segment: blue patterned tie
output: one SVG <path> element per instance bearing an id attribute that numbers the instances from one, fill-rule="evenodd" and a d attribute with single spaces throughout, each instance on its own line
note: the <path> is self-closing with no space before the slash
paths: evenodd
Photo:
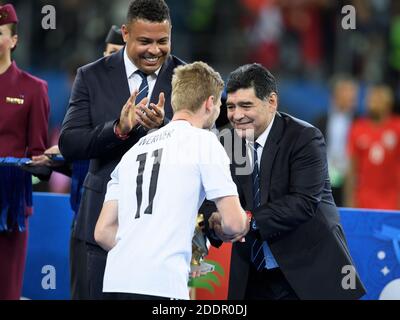
<path id="1" fill-rule="evenodd" d="M 260 191 L 260 178 L 257 149 L 261 145 L 255 141 L 254 145 L 254 149 L 253 157 L 254 163 L 252 176 L 253 186 L 253 210 L 260 206 L 261 202 Z M 251 259 L 255 267 L 259 271 L 265 267 L 265 258 L 263 248 L 263 242 L 256 238 L 252 244 L 251 253 Z"/>
<path id="2" fill-rule="evenodd" d="M 147 78 L 147 74 L 146 74 L 138 69 L 135 73 L 137 73 L 143 79 L 139 88 L 138 95 L 135 100 L 135 105 L 136 105 L 141 102 L 140 101 L 146 97 L 147 97 L 149 89 Z"/>

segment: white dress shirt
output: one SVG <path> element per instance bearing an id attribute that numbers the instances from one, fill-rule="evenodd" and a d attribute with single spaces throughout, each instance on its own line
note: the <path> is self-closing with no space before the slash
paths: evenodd
<path id="1" fill-rule="evenodd" d="M 126 74 L 128 81 L 130 92 L 130 94 L 132 94 L 134 90 L 139 90 L 142 80 L 141 76 L 135 72 L 139 69 L 139 68 L 132 62 L 128 56 L 125 47 L 124 52 L 124 62 L 125 66 Z M 161 66 L 158 70 L 151 74 L 147 76 L 148 85 L 149 87 L 148 92 L 148 96 L 150 100 L 154 88 Z M 158 99 L 155 100 L 158 101 Z"/>
<path id="2" fill-rule="evenodd" d="M 272 120 L 268 126 L 262 134 L 257 138 L 255 142 L 256 142 L 260 145 L 257 149 L 258 165 L 260 170 L 260 167 L 262 158 L 262 154 L 268 137 L 274 122 L 275 116 L 274 116 Z M 263 247 L 264 255 L 266 259 L 266 264 L 265 268 L 268 269 L 273 269 L 279 267 L 266 241 L 263 242 Z M 254 163 L 253 158 L 254 143 L 246 140 L 247 150 L 248 150 L 251 161 L 251 163 Z"/>

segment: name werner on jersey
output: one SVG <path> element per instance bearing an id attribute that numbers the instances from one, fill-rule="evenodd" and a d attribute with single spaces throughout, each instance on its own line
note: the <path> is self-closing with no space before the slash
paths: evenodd
<path id="1" fill-rule="evenodd" d="M 174 131 L 174 129 L 172 129 L 170 130 L 164 131 L 160 133 L 147 135 L 148 136 L 143 137 L 138 143 L 139 146 L 152 144 L 163 140 L 171 138 Z"/>

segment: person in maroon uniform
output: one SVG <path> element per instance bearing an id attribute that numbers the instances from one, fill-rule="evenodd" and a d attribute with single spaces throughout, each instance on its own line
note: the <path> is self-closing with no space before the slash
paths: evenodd
<path id="1" fill-rule="evenodd" d="M 0 165 L 0 300 L 9 299 L 19 299 L 21 294 L 26 255 L 26 249 L 28 233 L 28 223 L 27 218 L 32 211 L 32 188 L 31 175 L 16 166 L 12 166 L 12 159 L 21 158 L 32 158 L 35 165 L 35 157 L 43 153 L 46 148 L 48 127 L 49 105 L 47 83 L 19 69 L 15 62 L 11 60 L 11 53 L 16 47 L 18 39 L 17 34 L 17 26 L 18 20 L 14 7 L 10 4 L 0 6 L 0 158 L 12 157 L 8 165 Z"/>

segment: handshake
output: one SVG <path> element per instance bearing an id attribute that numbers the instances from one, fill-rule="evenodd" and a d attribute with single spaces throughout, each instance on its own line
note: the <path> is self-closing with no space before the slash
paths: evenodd
<path id="1" fill-rule="evenodd" d="M 191 276 L 194 277 L 200 276 L 210 272 L 214 271 L 214 266 L 203 261 L 208 253 L 208 249 L 207 240 L 204 231 L 204 215 L 200 213 L 197 218 L 197 220 L 194 235 L 192 241 L 192 248 L 191 271 Z M 222 218 L 219 212 L 214 212 L 211 216 L 208 221 L 210 230 L 214 238 L 227 242 L 245 241 L 245 236 L 248 232 L 250 228 L 250 217 L 248 217 L 248 223 L 245 225 L 247 226 L 244 232 L 232 235 L 228 235 L 223 233 L 222 228 Z"/>
<path id="2" fill-rule="evenodd" d="M 214 238 L 225 242 L 235 242 L 239 241 L 241 242 L 245 242 L 245 237 L 247 233 L 248 233 L 250 229 L 251 213 L 247 211 L 247 220 L 245 224 L 245 229 L 241 232 L 233 234 L 228 234 L 224 233 L 222 225 L 222 218 L 220 213 L 218 212 L 213 212 L 211 216 L 208 221 L 209 227 L 211 233 Z"/>

